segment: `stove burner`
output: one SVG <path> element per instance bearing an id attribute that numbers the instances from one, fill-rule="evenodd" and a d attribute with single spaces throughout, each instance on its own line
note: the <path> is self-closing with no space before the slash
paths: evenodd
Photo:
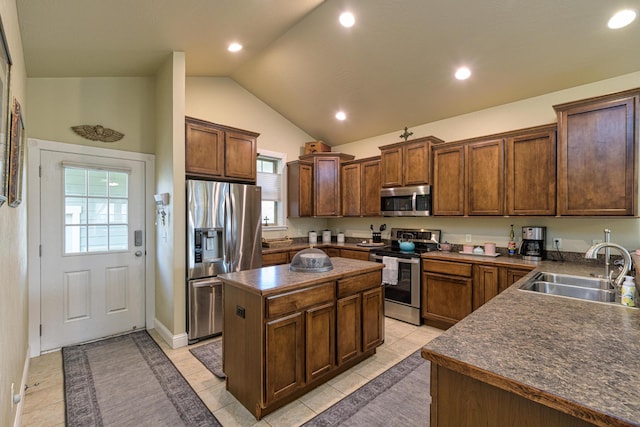
<path id="1" fill-rule="evenodd" d="M 401 229 L 393 228 L 391 231 L 391 246 L 372 251 L 377 255 L 386 256 L 393 256 L 401 258 L 414 258 L 419 257 L 423 253 L 436 250 L 440 239 L 440 230 L 412 229 Z M 400 251 L 399 239 L 406 241 L 412 241 L 415 245 L 414 251 Z"/>

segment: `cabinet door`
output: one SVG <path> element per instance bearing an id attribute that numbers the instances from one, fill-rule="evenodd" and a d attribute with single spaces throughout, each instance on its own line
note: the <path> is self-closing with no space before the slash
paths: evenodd
<path id="1" fill-rule="evenodd" d="M 340 182 L 340 157 L 327 157 L 323 156 L 314 158 L 314 192 L 315 196 L 314 211 L 314 216 L 341 216 Z"/>
<path id="2" fill-rule="evenodd" d="M 361 166 L 361 194 L 362 198 L 361 203 L 361 216 L 381 216 L 380 206 L 381 174 L 381 164 L 380 160 L 363 162 Z"/>
<path id="3" fill-rule="evenodd" d="M 577 103 L 558 112 L 558 215 L 635 215 L 637 211 L 637 182 L 636 161 L 637 150 L 638 96 L 625 96 L 617 99 L 613 97 L 603 97 L 589 102 Z"/>
<path id="4" fill-rule="evenodd" d="M 460 215 L 464 215 L 464 146 L 456 146 L 458 147 L 440 148 L 434 150 L 434 160 L 433 199 L 433 211 L 434 215 L 445 215 L 449 216 Z"/>
<path id="5" fill-rule="evenodd" d="M 339 299 L 337 302 L 337 320 L 336 324 L 337 336 L 337 364 L 340 365 L 361 353 L 361 294 L 356 294 L 351 296 Z"/>
<path id="6" fill-rule="evenodd" d="M 361 204 L 362 197 L 361 196 L 362 191 L 361 180 L 361 163 L 342 165 L 342 174 L 341 178 L 342 192 L 342 216 L 361 216 L 362 213 Z"/>
<path id="7" fill-rule="evenodd" d="M 500 292 L 499 285 L 499 268 L 496 266 L 476 265 L 474 268 L 473 293 L 474 293 L 473 300 L 473 309 L 475 310 L 494 297 Z"/>
<path id="8" fill-rule="evenodd" d="M 383 298 L 383 289 L 381 286 L 362 293 L 362 328 L 363 352 L 374 348 L 381 344 L 384 338 Z"/>
<path id="9" fill-rule="evenodd" d="M 236 132 L 227 131 L 225 138 L 225 150 L 224 154 L 225 164 L 225 176 L 227 177 L 256 183 L 256 169 L 257 151 L 256 138 L 252 136 Z"/>
<path id="10" fill-rule="evenodd" d="M 367 261 L 369 258 L 369 252 L 367 251 L 363 251 L 344 249 L 340 249 L 340 256 L 345 258 L 356 259 Z"/>
<path id="11" fill-rule="evenodd" d="M 499 289 L 499 292 L 501 292 L 512 285 L 519 280 L 528 274 L 532 270 L 524 269 L 517 269 L 508 267 L 504 268 L 505 274 L 504 278 L 501 281 Z"/>
<path id="12" fill-rule="evenodd" d="M 421 142 L 409 143 L 404 146 L 404 162 L 403 166 L 404 184 L 406 186 L 417 185 L 424 185 L 429 184 L 431 180 L 430 177 L 431 170 L 430 165 L 430 153 L 431 155 L 430 144 L 428 141 L 419 141 Z"/>
<path id="13" fill-rule="evenodd" d="M 332 370 L 335 365 L 335 304 L 333 302 L 306 310 L 306 381 L 309 382 L 324 375 L 326 373 Z"/>
<path id="14" fill-rule="evenodd" d="M 312 196 L 313 192 L 313 168 L 312 164 L 295 161 L 287 163 L 287 208 L 289 217 L 311 217 L 313 214 Z"/>
<path id="15" fill-rule="evenodd" d="M 337 257 L 341 256 L 340 249 L 332 248 L 323 248 L 322 250 L 330 257 Z"/>
<path id="16" fill-rule="evenodd" d="M 426 272 L 423 277 L 424 278 L 423 299 L 423 317 L 447 323 L 452 325 L 462 319 L 473 311 L 472 298 L 472 278 L 467 278 Z"/>
<path id="17" fill-rule="evenodd" d="M 508 138 L 506 142 L 506 177 L 505 181 L 506 201 L 506 215 L 556 215 L 556 135 L 555 126 L 550 129 L 532 133 Z"/>
<path id="18" fill-rule="evenodd" d="M 303 316 L 301 312 L 266 323 L 266 330 L 266 401 L 269 403 L 295 390 L 304 385 L 304 355 L 305 351 L 303 327 Z"/>
<path id="19" fill-rule="evenodd" d="M 466 190 L 466 214 L 471 215 L 503 215 L 504 193 L 504 173 L 503 150 L 503 139 L 471 143 L 467 145 L 465 154 L 466 166 L 465 186 Z"/>
<path id="20" fill-rule="evenodd" d="M 398 187 L 403 185 L 403 151 L 401 146 L 394 146 L 396 147 L 385 149 L 381 149 L 381 166 L 382 164 L 381 173 L 382 171 L 381 184 L 382 187 Z"/>
<path id="21" fill-rule="evenodd" d="M 203 175 L 214 177 L 219 177 L 223 175 L 224 171 L 224 132 L 218 129 L 204 125 L 187 121 L 185 125 L 185 170 L 186 174 Z"/>
<path id="22" fill-rule="evenodd" d="M 288 252 L 279 252 L 277 253 L 270 253 L 262 255 L 262 267 L 284 264 L 290 262 L 288 256 Z"/>

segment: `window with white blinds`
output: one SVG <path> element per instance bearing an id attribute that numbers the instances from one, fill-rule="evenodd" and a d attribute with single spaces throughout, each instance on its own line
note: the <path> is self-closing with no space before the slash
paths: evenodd
<path id="1" fill-rule="evenodd" d="M 283 168 L 285 160 L 285 154 L 269 152 L 268 154 L 261 153 L 258 158 L 257 163 L 257 185 L 262 186 L 262 221 L 263 227 L 277 227 L 284 226 L 284 215 Z"/>

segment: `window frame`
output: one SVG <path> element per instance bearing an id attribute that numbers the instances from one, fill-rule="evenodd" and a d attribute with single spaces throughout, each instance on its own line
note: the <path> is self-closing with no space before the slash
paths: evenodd
<path id="1" fill-rule="evenodd" d="M 277 224 L 273 225 L 266 225 L 262 224 L 263 231 L 269 231 L 288 230 L 286 214 L 287 189 L 286 182 L 286 170 L 287 154 L 273 151 L 260 149 L 256 161 L 256 168 L 258 160 L 277 160 L 278 162 L 279 173 L 281 182 L 281 197 L 280 204 L 277 208 L 277 216 L 279 220 Z"/>

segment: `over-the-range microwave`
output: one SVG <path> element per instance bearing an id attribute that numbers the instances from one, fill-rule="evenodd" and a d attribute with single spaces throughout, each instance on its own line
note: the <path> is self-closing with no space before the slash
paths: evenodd
<path id="1" fill-rule="evenodd" d="M 383 188 L 381 191 L 381 212 L 383 216 L 430 216 L 432 203 L 431 192 L 431 186 L 427 185 L 421 186 L 400 187 L 392 188 Z"/>

